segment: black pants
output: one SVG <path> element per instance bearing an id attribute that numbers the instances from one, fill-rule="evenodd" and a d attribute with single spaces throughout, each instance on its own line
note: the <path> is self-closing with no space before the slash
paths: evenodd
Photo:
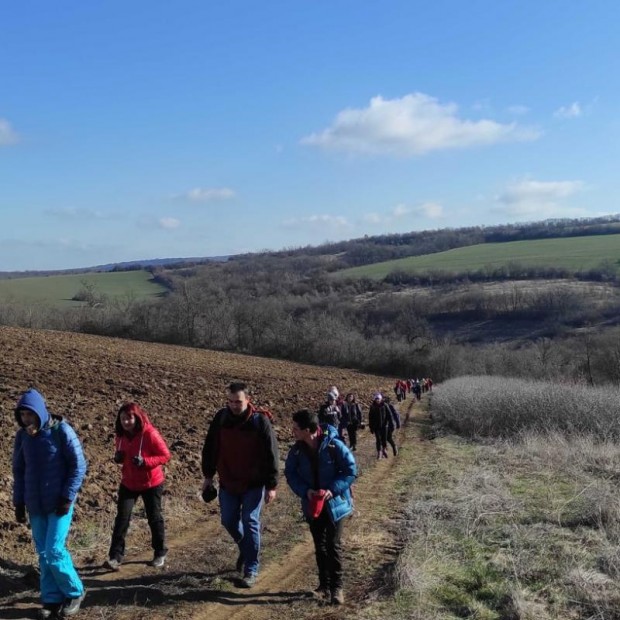
<path id="1" fill-rule="evenodd" d="M 388 444 L 392 447 L 393 453 L 395 456 L 397 453 L 397 448 L 395 442 L 393 438 L 393 429 L 389 428 L 388 428 L 386 432 L 386 440 Z"/>
<path id="2" fill-rule="evenodd" d="M 342 587 L 343 570 L 342 565 L 342 535 L 345 519 L 340 519 L 335 525 L 330 518 L 328 509 L 324 508 L 319 517 L 309 522 L 310 528 L 314 543 L 316 559 L 319 575 L 319 587 L 334 590 Z"/>
<path id="3" fill-rule="evenodd" d="M 121 484 L 118 493 L 117 514 L 114 526 L 109 554 L 110 558 L 121 560 L 125 552 L 125 539 L 134 505 L 138 497 L 142 496 L 149 526 L 151 530 L 152 546 L 156 556 L 166 555 L 167 550 L 165 546 L 165 526 L 161 506 L 164 484 L 140 492 L 132 491 Z"/>
<path id="4" fill-rule="evenodd" d="M 357 424 L 349 424 L 347 427 L 347 431 L 349 438 L 350 447 L 352 448 L 356 448 L 357 440 Z"/>
<path id="5" fill-rule="evenodd" d="M 377 452 L 379 452 L 387 447 L 387 428 L 383 427 L 384 428 L 379 428 L 374 431 L 376 442 L 376 448 Z"/>

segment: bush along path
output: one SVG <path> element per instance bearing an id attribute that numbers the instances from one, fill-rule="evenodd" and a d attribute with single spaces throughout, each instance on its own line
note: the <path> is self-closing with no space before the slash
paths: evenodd
<path id="1" fill-rule="evenodd" d="M 350 618 L 356 616 L 374 602 L 391 597 L 394 569 L 403 541 L 401 523 L 410 490 L 408 480 L 432 445 L 421 441 L 419 420 L 421 407 L 409 400 L 400 405 L 404 425 L 397 433 L 399 455 L 376 461 L 374 439 L 366 429 L 356 452 L 360 475 L 354 487 L 355 512 L 345 525 L 345 606 L 335 607 L 314 600 L 310 594 L 318 584 L 313 546 L 307 525 L 302 519 L 297 498 L 291 494 L 283 478 L 276 502 L 264 508 L 262 568 L 256 586 L 250 590 L 237 588 L 238 575 L 234 570 L 236 550 L 219 522 L 219 512 L 215 503 L 204 506 L 204 517 L 169 539 L 168 562 L 162 570 L 146 566 L 152 555 L 149 550 L 129 552 L 119 572 L 107 572 L 99 565 L 85 564 L 80 571 L 88 592 L 80 617 L 85 619 L 125 620 L 156 619 L 206 620 L 256 618 Z M 37 591 L 23 592 L 0 601 L 0 617 L 5 618 L 33 618 L 37 603 Z M 131 528 L 147 528 L 138 509 Z M 200 483 L 196 480 L 196 497 Z M 282 449 L 285 457 L 288 446 Z"/>

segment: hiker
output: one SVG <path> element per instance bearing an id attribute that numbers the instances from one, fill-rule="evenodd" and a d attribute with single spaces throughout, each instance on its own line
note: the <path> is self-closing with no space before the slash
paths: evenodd
<path id="1" fill-rule="evenodd" d="M 240 583 L 241 587 L 250 588 L 255 585 L 259 569 L 260 537 L 260 518 L 263 502 L 269 503 L 275 499 L 278 480 L 278 470 L 279 456 L 277 440 L 269 416 L 255 408 L 250 402 L 246 383 L 234 382 L 228 386 L 228 405 L 218 411 L 210 424 L 202 450 L 203 493 L 213 487 L 213 479 L 216 471 L 219 477 L 219 499 L 222 524 L 238 546 L 239 554 L 236 565 L 237 571 L 243 571 L 243 578 Z"/>
<path id="2" fill-rule="evenodd" d="M 319 579 L 319 584 L 314 593 L 317 598 L 324 600 L 330 599 L 332 605 L 344 604 L 343 581 L 343 563 L 342 536 L 345 518 L 353 513 L 351 487 L 357 475 L 356 465 L 352 454 L 342 441 L 337 438 L 336 432 L 331 425 L 319 425 L 317 414 L 305 409 L 293 413 L 293 432 L 296 442 L 289 451 L 285 464 L 285 476 L 292 491 L 301 498 L 302 510 L 310 528 L 314 543 Z"/>
<path id="3" fill-rule="evenodd" d="M 392 415 L 384 400 L 382 393 L 376 392 L 373 396 L 373 401 L 369 409 L 368 419 L 370 432 L 374 434 L 376 441 L 377 459 L 388 458 L 387 449 L 387 439 L 389 427 L 393 425 Z M 396 455 L 396 447 L 392 440 L 391 444 Z"/>
<path id="4" fill-rule="evenodd" d="M 419 379 L 416 379 L 413 385 L 412 391 L 413 391 L 416 398 L 419 402 L 421 399 L 421 385 Z"/>
<path id="5" fill-rule="evenodd" d="M 326 396 L 326 401 L 320 406 L 318 414 L 319 422 L 322 424 L 330 424 L 334 429 L 338 430 L 340 426 L 341 416 L 341 407 L 336 403 L 339 396 L 338 392 L 329 391 Z"/>
<path id="6" fill-rule="evenodd" d="M 115 449 L 113 461 L 121 466 L 121 479 L 118 491 L 117 512 L 114 524 L 108 559 L 104 564 L 106 568 L 117 571 L 122 563 L 125 552 L 125 539 L 129 526 L 133 509 L 138 498 L 142 497 L 151 533 L 151 542 L 154 552 L 153 558 L 149 565 L 156 568 L 164 567 L 167 553 L 165 542 L 165 526 L 162 510 L 162 500 L 165 476 L 162 466 L 170 460 L 170 453 L 166 443 L 154 425 L 150 422 L 147 412 L 134 402 L 129 402 L 122 405 L 117 414 L 115 424 Z"/>
<path id="7" fill-rule="evenodd" d="M 71 527 L 75 500 L 84 478 L 87 467 L 80 442 L 74 430 L 62 417 L 49 413 L 42 395 L 36 389 L 29 389 L 20 397 L 14 412 L 19 428 L 15 437 L 12 465 L 14 482 L 13 497 L 16 522 L 26 524 L 29 517 L 34 544 L 39 558 L 41 607 L 38 611 L 38 618 L 58 618 L 77 614 L 86 593 L 65 544 Z"/>
<path id="8" fill-rule="evenodd" d="M 346 428 L 349 440 L 350 448 L 352 451 L 356 451 L 357 439 L 357 430 L 361 427 L 363 420 L 361 406 L 357 403 L 355 394 L 348 393 L 343 403 L 341 410 L 341 419 L 339 431 L 340 438 L 344 440 L 343 437 L 342 429 Z"/>
<path id="9" fill-rule="evenodd" d="M 401 421 L 399 412 L 391 402 L 389 397 L 385 397 L 384 400 L 387 407 L 390 413 L 390 419 L 387 426 L 386 441 L 392 448 L 394 457 L 399 453 L 395 442 L 393 438 L 393 434 L 395 430 L 400 429 L 401 425 Z"/>

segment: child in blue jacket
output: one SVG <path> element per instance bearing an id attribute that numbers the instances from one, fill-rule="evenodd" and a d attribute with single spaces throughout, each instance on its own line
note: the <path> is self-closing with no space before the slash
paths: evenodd
<path id="1" fill-rule="evenodd" d="M 49 413 L 42 395 L 36 389 L 30 389 L 21 396 L 15 409 L 15 417 L 20 428 L 16 434 L 12 461 L 14 482 L 13 499 L 16 521 L 26 523 L 29 516 L 35 546 L 39 557 L 41 597 L 43 606 L 39 611 L 39 618 L 52 618 L 75 615 L 79 610 L 85 591 L 65 544 L 71 524 L 75 499 L 80 488 L 87 468 L 81 445 L 72 427 L 60 417 Z"/>
<path id="2" fill-rule="evenodd" d="M 330 595 L 332 604 L 339 605 L 345 603 L 342 587 L 342 535 L 345 518 L 353 513 L 351 487 L 357 475 L 356 464 L 352 453 L 338 437 L 336 429 L 329 425 L 319 426 L 317 414 L 305 409 L 293 414 L 293 432 L 296 442 L 288 454 L 285 465 L 285 476 L 290 487 L 302 500 L 302 509 L 309 524 L 314 543 L 319 576 L 319 585 L 315 593 L 320 598 L 326 599 Z"/>

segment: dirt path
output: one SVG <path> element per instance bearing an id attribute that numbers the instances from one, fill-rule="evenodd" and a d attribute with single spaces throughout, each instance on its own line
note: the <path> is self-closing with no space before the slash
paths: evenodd
<path id="1" fill-rule="evenodd" d="M 291 618 L 350 618 L 368 599 L 369 593 L 378 586 L 378 574 L 395 561 L 399 552 L 398 528 L 393 526 L 399 515 L 402 504 L 396 501 L 397 488 L 406 476 L 406 471 L 428 455 L 429 443 L 420 443 L 420 429 L 415 425 L 420 416 L 420 408 L 408 400 L 407 423 L 399 433 L 400 456 L 369 464 L 367 453 L 365 470 L 355 486 L 356 515 L 345 528 L 346 570 L 349 576 L 345 587 L 348 603 L 341 609 L 314 602 L 308 594 L 316 585 L 316 568 L 313 545 L 309 534 L 284 556 L 270 563 L 262 572 L 257 587 L 248 594 L 231 593 L 230 598 L 202 605 L 190 616 L 194 620 L 237 620 Z M 369 439 L 365 446 L 366 453 L 374 448 Z M 352 570 L 356 566 L 362 570 Z"/>
<path id="2" fill-rule="evenodd" d="M 132 555 L 119 572 L 105 572 L 100 566 L 82 567 L 81 572 L 88 591 L 87 601 L 79 617 L 86 619 L 132 620 L 147 619 L 198 620 L 308 618 L 351 618 L 385 587 L 385 576 L 396 560 L 400 547 L 398 524 L 404 504 L 409 473 L 426 459 L 433 444 L 420 441 L 421 407 L 408 400 L 401 409 L 407 422 L 398 433 L 399 456 L 377 461 L 374 457 L 374 441 L 367 432 L 361 440 L 357 456 L 361 475 L 355 486 L 356 515 L 345 526 L 345 591 L 348 602 L 340 609 L 314 601 L 309 593 L 317 584 L 313 544 L 307 526 L 302 522 L 291 523 L 291 514 L 298 513 L 298 500 L 284 488 L 280 493 L 277 510 L 267 506 L 265 518 L 266 540 L 273 529 L 273 542 L 265 541 L 265 557 L 257 585 L 250 591 L 237 588 L 231 567 L 236 559 L 233 546 L 220 525 L 216 507 L 209 505 L 209 514 L 169 540 L 170 560 L 163 571 L 144 566 L 151 557 L 151 551 Z M 8 619 L 31 618 L 37 595 L 29 591 L 0 606 L 0 616 Z M 277 540 L 285 546 L 277 549 Z"/>

